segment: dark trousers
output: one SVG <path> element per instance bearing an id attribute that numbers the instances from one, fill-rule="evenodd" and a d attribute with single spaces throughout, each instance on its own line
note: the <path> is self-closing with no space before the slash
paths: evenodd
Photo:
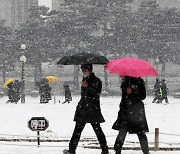
<path id="1" fill-rule="evenodd" d="M 121 152 L 123 144 L 124 144 L 125 138 L 127 133 L 127 129 L 123 128 L 121 129 L 120 129 L 119 133 L 116 139 L 114 146 L 114 150 L 116 151 Z M 137 133 L 140 143 L 143 153 L 144 154 L 149 154 L 149 152 L 148 141 L 145 133 L 144 132 L 141 132 Z"/>
<path id="2" fill-rule="evenodd" d="M 164 97 L 166 103 L 168 103 L 168 98 L 166 97 L 168 96 Z"/>
<path id="3" fill-rule="evenodd" d="M 159 91 L 155 93 L 155 96 L 152 102 L 153 103 L 155 103 L 158 99 L 158 102 L 160 98 L 159 93 Z"/>
<path id="4" fill-rule="evenodd" d="M 167 104 L 169 102 L 167 96 L 164 96 L 155 103 L 162 103 L 163 101 L 164 99 Z"/>
<path id="5" fill-rule="evenodd" d="M 152 102 L 153 103 L 155 103 L 158 99 L 158 97 L 155 97 Z"/>
<path id="6" fill-rule="evenodd" d="M 81 134 L 86 124 L 87 123 L 79 123 L 77 122 L 75 126 L 75 128 L 69 144 L 69 149 L 74 150 L 76 150 L 78 143 L 80 139 Z M 104 151 L 108 149 L 106 139 L 104 134 L 101 128 L 99 123 L 91 123 L 91 124 L 96 135 L 98 139 L 101 149 Z"/>
<path id="7" fill-rule="evenodd" d="M 164 96 L 161 102 L 161 104 L 164 99 L 166 103 L 168 103 L 168 99 L 167 96 Z"/>

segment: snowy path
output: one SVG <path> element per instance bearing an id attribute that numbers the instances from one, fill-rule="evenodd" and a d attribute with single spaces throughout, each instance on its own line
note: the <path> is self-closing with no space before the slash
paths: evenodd
<path id="1" fill-rule="evenodd" d="M 67 140 L 71 137 L 74 127 L 74 122 L 72 121 L 77 103 L 79 100 L 80 96 L 73 96 L 73 102 L 69 104 L 59 104 L 58 100 L 64 101 L 64 97 L 56 97 L 56 103 L 53 102 L 54 98 L 49 104 L 39 104 L 39 98 L 26 97 L 26 104 L 21 104 L 20 102 L 17 104 L 6 104 L 7 97 L 0 98 L 0 121 L 1 125 L 0 130 L 0 138 L 32 138 L 29 136 L 36 136 L 36 132 L 32 132 L 27 126 L 27 121 L 36 116 L 45 117 L 49 120 L 49 128 L 45 131 L 40 133 L 43 137 L 50 139 L 67 139 Z M 153 147 L 154 137 L 154 128 L 160 128 L 160 147 L 180 147 L 180 141 L 179 137 L 180 133 L 180 111 L 179 113 L 180 105 L 180 99 L 176 99 L 172 97 L 169 97 L 170 104 L 166 105 L 162 104 L 151 104 L 153 97 L 149 97 L 144 101 L 146 110 L 147 118 L 150 130 L 150 133 L 147 134 L 149 141 L 151 147 Z M 44 147 L 38 147 L 36 142 L 25 143 L 27 142 L 0 142 L 0 154 L 61 154 L 63 149 L 68 147 L 68 142 L 55 142 L 47 143 L 43 142 L 40 144 Z M 101 125 L 107 137 L 108 146 L 112 147 L 114 143 L 116 136 L 118 132 L 111 129 L 112 124 L 116 120 L 120 98 L 121 97 L 101 97 L 101 104 L 102 112 L 105 118 L 106 122 Z M 100 150 L 96 149 L 85 149 L 81 146 L 88 146 L 90 142 L 81 142 L 77 150 L 77 154 L 100 154 Z M 138 139 L 136 135 L 127 135 L 127 137 L 124 146 L 139 147 Z M 90 125 L 86 125 L 86 126 L 82 134 L 82 138 L 93 138 L 96 143 L 96 138 L 94 133 Z M 166 152 L 161 151 L 157 152 L 152 151 L 151 154 L 180 154 L 180 151 Z M 121 154 L 141 154 L 141 151 L 124 150 Z M 110 150 L 112 154 L 114 153 L 113 150 Z M 167 135 L 169 134 L 176 134 L 174 135 Z M 90 144 L 93 145 L 94 141 Z"/>
<path id="2" fill-rule="evenodd" d="M 52 148 L 46 147 L 31 147 L 17 146 L 3 145 L 5 146 L 0 146 L 0 153 L 3 154 L 62 154 L 62 152 L 64 148 L 60 147 L 50 147 Z M 102 152 L 99 150 L 79 148 L 77 150 L 77 154 L 99 154 Z M 180 154 L 180 152 L 176 151 L 157 151 L 159 152 L 150 151 L 150 154 Z M 142 152 L 140 151 L 129 151 L 124 150 L 123 152 L 122 150 L 122 154 L 142 154 Z M 112 150 L 110 150 L 110 154 L 114 154 L 114 151 Z"/>

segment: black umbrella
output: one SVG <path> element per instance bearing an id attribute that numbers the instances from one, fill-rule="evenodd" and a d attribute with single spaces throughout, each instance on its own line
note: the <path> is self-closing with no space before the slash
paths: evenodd
<path id="1" fill-rule="evenodd" d="M 94 54 L 83 52 L 69 56 L 65 56 L 57 62 L 57 64 L 66 65 L 80 65 L 89 63 L 92 64 L 106 64 L 108 61 L 105 57 L 97 54 Z"/>

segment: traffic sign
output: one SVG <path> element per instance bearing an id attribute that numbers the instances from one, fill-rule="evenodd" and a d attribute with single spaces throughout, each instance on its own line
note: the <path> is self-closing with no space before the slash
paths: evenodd
<path id="1" fill-rule="evenodd" d="M 28 121 L 28 125 L 29 129 L 31 129 L 33 131 L 45 131 L 49 126 L 49 121 L 44 117 L 33 117 Z"/>

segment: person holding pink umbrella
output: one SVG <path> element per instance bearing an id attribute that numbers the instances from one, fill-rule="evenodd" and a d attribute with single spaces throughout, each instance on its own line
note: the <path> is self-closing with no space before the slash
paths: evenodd
<path id="1" fill-rule="evenodd" d="M 149 131 L 145 113 L 144 105 L 142 101 L 146 98 L 146 91 L 144 82 L 142 78 L 138 78 L 126 76 L 123 79 L 121 87 L 122 91 L 122 98 L 120 104 L 120 110 L 119 110 L 117 119 L 113 125 L 112 128 L 119 131 L 119 133 L 117 137 L 114 146 L 114 150 L 117 152 L 114 154 L 121 154 L 122 147 L 127 133 L 137 134 L 137 135 L 139 139 L 143 154 L 149 154 L 148 140 L 147 139 L 145 132 Z"/>
<path id="2" fill-rule="evenodd" d="M 145 133 L 149 131 L 148 125 L 147 123 L 144 105 L 143 101 L 146 97 L 146 93 L 145 84 L 144 80 L 140 77 L 145 76 L 158 76 L 158 75 L 155 69 L 146 61 L 136 58 L 130 57 L 126 57 L 128 58 L 121 58 L 109 61 L 105 66 L 109 71 L 111 73 L 115 74 L 119 74 L 122 78 L 122 82 L 121 86 L 122 92 L 122 96 L 120 104 L 120 109 L 118 113 L 117 119 L 113 125 L 112 128 L 119 131 L 119 133 L 117 137 L 114 146 L 114 150 L 117 152 L 114 154 L 121 154 L 122 147 L 127 133 L 137 134 L 137 135 L 139 139 L 143 154 L 149 154 L 149 149 L 147 137 Z"/>

